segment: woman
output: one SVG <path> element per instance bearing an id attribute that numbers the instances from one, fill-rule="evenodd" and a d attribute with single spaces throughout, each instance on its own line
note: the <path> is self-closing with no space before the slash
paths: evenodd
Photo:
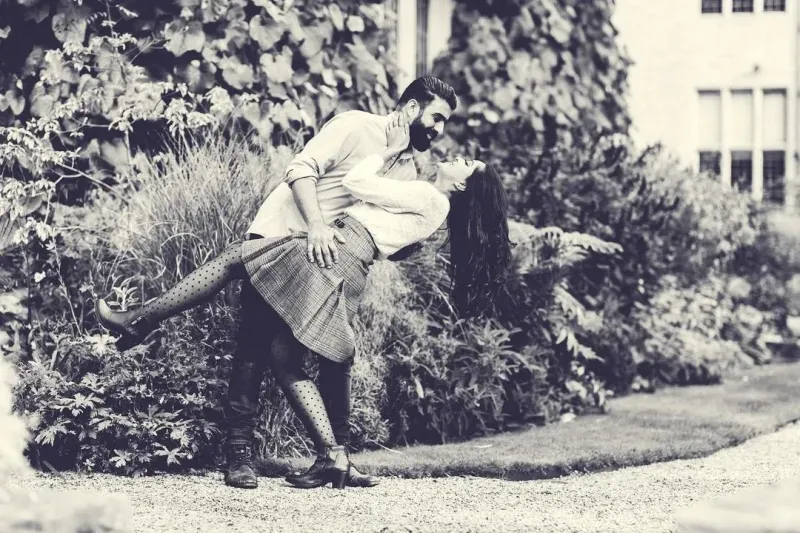
<path id="1" fill-rule="evenodd" d="M 307 262 L 304 232 L 277 239 L 255 239 L 235 244 L 188 276 L 162 296 L 135 311 L 113 312 L 103 300 L 98 300 L 97 315 L 103 325 L 123 336 L 117 345 L 122 349 L 140 343 L 159 322 L 210 299 L 230 280 L 247 278 L 301 344 L 325 359 L 339 363 L 350 361 L 355 352 L 355 338 L 350 322 L 356 313 L 371 264 L 410 244 L 427 239 L 447 220 L 451 253 L 452 292 L 459 312 L 474 316 L 489 306 L 510 262 L 506 195 L 498 175 L 482 162 L 459 159 L 438 165 L 436 182 L 404 182 L 378 177 L 379 171 L 409 145 L 409 128 L 402 114 L 387 126 L 388 147 L 384 152 L 365 158 L 346 175 L 341 184 L 360 202 L 345 211 L 345 215 L 334 222 L 346 239 L 339 262 L 327 270 Z M 320 479 L 342 488 L 350 466 L 342 447 L 337 445 L 316 390 L 293 390 L 293 380 L 279 377 L 303 375 L 302 361 L 280 355 L 280 348 L 270 348 L 270 366 L 316 442 L 323 472 Z"/>

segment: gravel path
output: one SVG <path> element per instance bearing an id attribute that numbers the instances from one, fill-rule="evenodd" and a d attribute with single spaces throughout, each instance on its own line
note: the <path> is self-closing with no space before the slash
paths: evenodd
<path id="1" fill-rule="evenodd" d="M 217 533 L 262 531 L 333 532 L 533 532 L 676 532 L 675 513 L 697 501 L 795 477 L 800 473 L 800 424 L 793 424 L 775 433 L 759 437 L 706 458 L 670 462 L 603 473 L 573 476 L 554 480 L 519 482 L 474 478 L 452 478 L 409 480 L 386 478 L 378 488 L 335 490 L 327 488 L 307 491 L 290 488 L 280 479 L 261 478 L 257 490 L 238 490 L 225 487 L 218 473 L 201 476 L 164 476 L 134 479 L 103 475 L 58 477 L 42 475 L 13 478 L 11 486 L 65 490 L 85 490 L 126 495 L 133 509 L 133 532 Z"/>

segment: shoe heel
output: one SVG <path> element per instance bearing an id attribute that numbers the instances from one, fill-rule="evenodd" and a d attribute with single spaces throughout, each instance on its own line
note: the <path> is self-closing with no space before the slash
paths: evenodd
<path id="1" fill-rule="evenodd" d="M 332 474 L 332 488 L 340 489 L 344 489 L 346 487 L 347 477 L 348 471 L 338 471 Z"/>

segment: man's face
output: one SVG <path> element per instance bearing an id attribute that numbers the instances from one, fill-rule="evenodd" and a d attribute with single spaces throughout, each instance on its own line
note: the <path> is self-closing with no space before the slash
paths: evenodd
<path id="1" fill-rule="evenodd" d="M 416 109 L 416 115 L 411 121 L 409 125 L 409 135 L 413 148 L 422 152 L 427 151 L 430 147 L 432 141 L 437 137 L 442 134 L 447 120 L 450 118 L 452 111 L 446 101 L 437 97 L 423 109 L 420 106 L 416 101 L 409 102 L 409 112 L 414 113 Z"/>

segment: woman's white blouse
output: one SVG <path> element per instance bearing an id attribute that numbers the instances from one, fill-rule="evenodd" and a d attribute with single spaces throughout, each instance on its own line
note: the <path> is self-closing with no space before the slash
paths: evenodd
<path id="1" fill-rule="evenodd" d="M 383 259 L 407 245 L 427 239 L 445 222 L 450 206 L 448 198 L 437 190 L 432 184 L 422 181 L 402 181 L 380 177 L 377 174 L 385 162 L 380 155 L 370 155 L 360 162 L 343 178 L 342 186 L 360 202 L 344 211 L 368 229 Z"/>

